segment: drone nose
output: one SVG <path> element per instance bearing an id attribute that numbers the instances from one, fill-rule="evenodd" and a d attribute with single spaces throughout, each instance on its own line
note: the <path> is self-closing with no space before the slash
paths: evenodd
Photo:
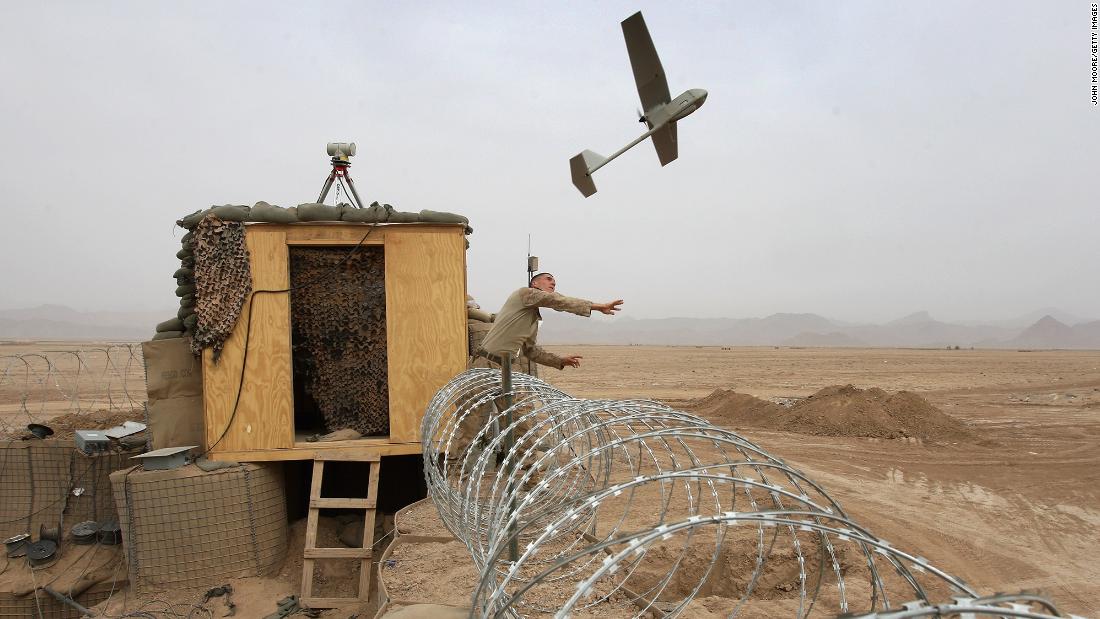
<path id="1" fill-rule="evenodd" d="M 697 101 L 697 107 L 701 107 L 707 99 L 708 93 L 705 89 L 695 89 L 695 93 L 698 98 Z"/>

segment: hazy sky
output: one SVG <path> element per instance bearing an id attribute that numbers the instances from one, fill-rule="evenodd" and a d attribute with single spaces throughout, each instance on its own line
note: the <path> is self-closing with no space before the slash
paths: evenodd
<path id="1" fill-rule="evenodd" d="M 1100 108 L 1092 105 L 1089 2 L 722 2 L 713 4 L 592 2 L 537 3 L 8 2 L 0 13 L 0 209 L 0 309 L 59 302 L 80 309 L 175 309 L 176 218 L 212 204 L 267 202 L 287 206 L 314 200 L 327 173 L 326 141 L 357 141 L 352 171 L 364 200 L 389 202 L 402 210 L 447 209 L 467 215 L 475 229 L 468 255 L 469 291 L 491 309 L 523 281 L 528 232 L 544 269 L 557 274 L 560 291 L 601 301 L 622 296 L 630 316 L 750 317 L 779 312 L 814 312 L 842 320 L 887 320 L 924 308 L 940 319 L 1008 318 L 1046 305 L 1100 318 Z M 711 93 L 704 107 L 679 124 L 680 159 L 662 169 L 648 141 L 595 174 L 600 193 L 584 200 L 570 183 L 567 158 L 586 148 L 609 154 L 640 134 L 636 93 L 618 21 L 642 9 L 674 93 L 698 86 Z"/>

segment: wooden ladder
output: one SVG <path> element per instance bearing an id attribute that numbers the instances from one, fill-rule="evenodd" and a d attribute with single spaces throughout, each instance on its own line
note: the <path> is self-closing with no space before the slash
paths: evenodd
<path id="1" fill-rule="evenodd" d="M 344 454 L 318 455 L 313 462 L 312 480 L 304 546 L 302 583 L 300 601 L 310 608 L 331 608 L 345 604 L 367 602 L 369 598 L 372 573 L 372 561 L 380 461 L 379 454 L 348 455 Z M 360 575 L 357 598 L 322 598 L 313 596 L 314 564 L 316 559 L 360 559 Z M 319 515 L 320 509 L 364 509 L 362 548 L 320 548 L 316 546 Z M 348 461 L 369 463 L 367 498 L 321 498 L 321 491 L 326 461 Z"/>

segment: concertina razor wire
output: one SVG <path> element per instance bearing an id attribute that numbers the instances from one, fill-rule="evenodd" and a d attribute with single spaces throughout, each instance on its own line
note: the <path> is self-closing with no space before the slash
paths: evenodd
<path id="1" fill-rule="evenodd" d="M 636 616 L 689 616 L 704 601 L 727 598 L 718 616 L 835 616 L 916 617 L 936 615 L 1038 617 L 1063 616 L 1049 600 L 1029 594 L 981 596 L 965 582 L 919 556 L 896 547 L 855 522 L 818 483 L 737 433 L 651 400 L 579 400 L 529 375 L 513 373 L 511 391 L 504 391 L 498 369 L 471 369 L 455 377 L 435 394 L 425 412 L 421 433 L 427 488 L 446 526 L 465 544 L 482 575 L 472 599 L 474 615 L 484 617 L 568 616 L 601 612 L 615 605 Z"/>
<path id="2" fill-rule="evenodd" d="M 28 423 L 48 423 L 49 418 L 62 414 L 104 411 L 138 413 L 146 400 L 144 366 L 141 345 L 136 343 L 119 343 L 60 350 L 53 350 L 0 356 L 0 434 L 23 431 Z"/>

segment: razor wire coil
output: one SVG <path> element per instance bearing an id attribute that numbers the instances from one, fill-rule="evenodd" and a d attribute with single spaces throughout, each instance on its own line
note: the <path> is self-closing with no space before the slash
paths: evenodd
<path id="1" fill-rule="evenodd" d="M 569 616 L 616 605 L 635 615 L 683 616 L 720 592 L 726 600 L 724 616 L 758 615 L 762 604 L 769 603 L 768 617 L 781 608 L 798 617 L 849 613 L 873 616 L 925 616 L 929 609 L 983 600 L 969 585 L 923 558 L 895 547 L 855 522 L 827 492 L 812 479 L 733 431 L 651 400 L 579 400 L 536 378 L 514 372 L 510 391 L 504 391 L 499 370 L 478 368 L 461 373 L 438 391 L 427 407 L 421 429 L 426 485 L 446 527 L 466 545 L 482 576 L 472 599 L 473 614 L 484 617 Z M 1060 616 L 1049 601 L 1005 595 L 973 606 L 1015 616 Z"/>

